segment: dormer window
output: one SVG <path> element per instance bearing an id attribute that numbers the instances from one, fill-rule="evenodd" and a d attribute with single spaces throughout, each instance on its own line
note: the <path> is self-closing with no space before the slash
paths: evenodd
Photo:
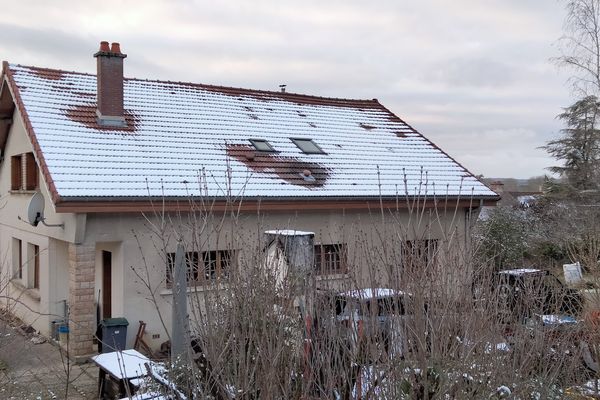
<path id="1" fill-rule="evenodd" d="M 32 152 L 11 156 L 11 190 L 16 191 L 32 191 L 37 190 L 39 186 L 38 179 L 38 167 L 34 156 Z"/>
<path id="2" fill-rule="evenodd" d="M 303 152 L 306 154 L 326 154 L 312 139 L 291 138 L 292 142 Z"/>
<path id="3" fill-rule="evenodd" d="M 266 152 L 275 152 L 275 150 L 267 140 L 261 139 L 249 139 L 249 142 L 250 141 L 257 151 Z"/>

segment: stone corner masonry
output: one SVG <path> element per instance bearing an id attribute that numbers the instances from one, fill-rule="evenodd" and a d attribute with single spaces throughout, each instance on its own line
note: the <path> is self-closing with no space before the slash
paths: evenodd
<path id="1" fill-rule="evenodd" d="M 95 260 L 96 250 L 95 245 L 69 244 L 68 250 L 69 260 L 69 343 L 71 355 L 77 357 L 88 355 L 94 353 L 93 342 L 93 337 L 95 330 L 95 305 L 94 301 L 95 281 Z"/>

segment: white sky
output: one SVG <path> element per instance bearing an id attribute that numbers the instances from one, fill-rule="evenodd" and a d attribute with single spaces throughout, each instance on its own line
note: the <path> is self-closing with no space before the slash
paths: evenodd
<path id="1" fill-rule="evenodd" d="M 95 73 L 95 61 L 92 57 L 101 40 L 118 41 L 127 56 L 124 73 L 129 77 L 164 79 L 273 90 L 283 83 L 288 84 L 288 91 L 325 96 L 377 99 L 476 174 L 492 177 L 529 177 L 545 173 L 544 168 L 554 163 L 539 146 L 557 135 L 561 125 L 554 117 L 572 101 L 566 80 L 570 72 L 558 70 L 548 59 L 557 55 L 556 40 L 562 35 L 563 3 L 556 0 L 438 0 L 320 1 L 314 0 L 292 1 L 191 1 L 183 0 L 105 1 L 22 0 L 3 3 L 0 15 L 0 58 L 15 63 Z"/>

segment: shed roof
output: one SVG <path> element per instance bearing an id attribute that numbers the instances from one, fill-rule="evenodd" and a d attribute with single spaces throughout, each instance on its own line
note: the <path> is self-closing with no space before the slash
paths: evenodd
<path id="1" fill-rule="evenodd" d="M 96 75 L 9 64 L 4 64 L 4 73 L 28 128 L 37 156 L 56 201 L 91 199 L 147 199 L 151 197 L 184 198 L 203 195 L 220 198 L 234 196 L 279 199 L 394 197 L 399 196 L 452 196 L 494 199 L 497 195 L 457 162 L 376 100 L 353 100 L 165 81 L 124 79 L 124 94 L 127 128 L 107 128 L 96 123 Z M 325 154 L 306 154 L 290 139 L 311 139 Z M 249 139 L 265 139 L 275 152 L 257 152 Z"/>

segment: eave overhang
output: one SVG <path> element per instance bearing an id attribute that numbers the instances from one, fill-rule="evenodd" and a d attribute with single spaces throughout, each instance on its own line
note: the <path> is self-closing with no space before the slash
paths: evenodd
<path id="1" fill-rule="evenodd" d="M 378 198 L 374 197 L 334 198 L 320 198 L 316 197 L 306 198 L 266 198 L 246 197 L 234 200 L 219 198 L 148 198 L 144 199 L 134 198 L 73 198 L 63 199 L 55 204 L 57 213 L 128 213 L 151 212 L 223 212 L 227 211 L 252 212 L 268 211 L 273 212 L 329 211 L 334 210 L 375 210 L 379 209 L 394 210 L 400 210 L 426 208 L 436 208 L 446 210 L 453 210 L 457 208 L 466 208 L 475 209 L 482 206 L 494 206 L 500 197 L 452 197 L 436 198 L 423 196 L 417 197 Z"/>

